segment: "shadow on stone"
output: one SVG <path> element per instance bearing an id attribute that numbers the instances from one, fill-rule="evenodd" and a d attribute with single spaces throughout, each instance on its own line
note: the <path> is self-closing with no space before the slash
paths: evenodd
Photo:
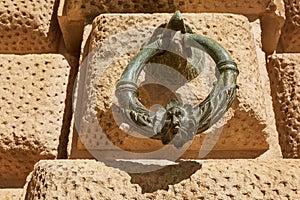
<path id="1" fill-rule="evenodd" d="M 67 151 L 67 147 L 69 140 L 70 129 L 72 117 L 73 92 L 74 86 L 76 80 L 76 76 L 78 72 L 78 60 L 74 57 L 67 55 L 65 57 L 71 67 L 70 70 L 67 87 L 66 93 L 65 104 L 63 119 L 61 133 L 59 137 L 59 143 L 57 151 L 58 151 L 57 156 L 58 159 L 66 159 L 68 155 Z"/>
<path id="2" fill-rule="evenodd" d="M 191 161 L 179 161 L 177 165 L 169 165 L 162 168 L 158 170 L 144 173 L 130 173 L 131 179 L 131 183 L 133 184 L 137 184 L 142 188 L 142 192 L 145 193 L 150 193 L 154 192 L 158 190 L 168 190 L 169 185 L 173 185 L 182 181 L 186 179 L 189 179 L 191 175 L 193 175 L 197 170 L 201 169 L 202 165 L 197 162 Z"/>

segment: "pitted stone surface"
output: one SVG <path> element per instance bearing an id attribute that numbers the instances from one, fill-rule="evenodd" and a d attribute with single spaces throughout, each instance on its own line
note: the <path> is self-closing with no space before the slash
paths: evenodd
<path id="1" fill-rule="evenodd" d="M 73 18 L 79 18 L 83 16 L 91 18 L 103 13 L 145 13 L 168 12 L 174 12 L 175 10 L 179 10 L 183 12 L 226 12 L 240 14 L 261 14 L 267 12 L 274 12 L 279 11 L 276 9 L 281 9 L 282 3 L 280 0 L 257 0 L 253 1 L 245 0 L 238 0 L 234 1 L 230 0 L 216 0 L 218 1 L 202 0 L 199 1 L 195 0 L 186 1 L 182 0 L 173 0 L 169 1 L 165 0 L 161 1 L 151 0 L 142 1 L 138 0 L 131 0 L 109 1 L 97 1 L 97 2 L 90 0 L 66 0 L 61 2 L 65 4 L 64 5 L 66 14 Z"/>
<path id="2" fill-rule="evenodd" d="M 180 162 L 176 165 L 170 165 L 155 171 L 138 174 L 129 174 L 123 171 L 107 166 L 102 163 L 91 160 L 63 160 L 41 161 L 35 165 L 33 173 L 28 177 L 26 186 L 24 188 L 24 200 L 35 199 L 94 199 L 283 199 L 292 200 L 300 198 L 300 164 L 299 160 L 270 160 L 266 161 L 258 160 L 224 160 L 204 161 L 199 163 L 191 161 L 186 161 Z"/>
<path id="3" fill-rule="evenodd" d="M 56 16 L 58 1 L 54 0 L 47 0 L 42 2 L 38 1 L 29 1 L 21 0 L 17 1 L 3 0 L 0 6 L 0 53 L 11 53 L 15 54 L 36 53 L 41 53 L 56 52 L 59 39 L 59 29 Z"/>
<path id="4" fill-rule="evenodd" d="M 65 102 L 70 69 L 70 65 L 63 55 L 55 54 L 43 54 L 37 55 L 33 54 L 31 55 L 0 55 L 0 89 L 1 93 L 0 108 L 1 112 L 0 123 L 0 185 L 12 185 L 19 180 L 23 181 L 24 185 L 25 178 L 32 169 L 35 162 L 41 159 L 52 158 L 56 156 L 59 143 L 59 137 L 61 133 L 65 106 Z"/>
<path id="5" fill-rule="evenodd" d="M 296 54 L 276 54 L 269 57 L 268 62 L 268 69 L 271 82 L 271 86 L 276 119 L 277 129 L 279 133 L 279 140 L 281 147 L 283 156 L 286 158 L 300 158 L 300 109 L 299 105 L 300 101 L 300 54 L 298 53 Z"/>
<path id="6" fill-rule="evenodd" d="M 25 196 L 25 200 L 34 199 L 90 199 L 132 199 L 141 193 L 141 189 L 138 185 L 130 183 L 130 177 L 126 172 L 106 166 L 102 163 L 91 160 L 77 160 L 79 161 L 71 160 L 58 160 L 53 162 L 47 161 L 41 161 L 36 165 L 32 174 L 28 177 L 28 181 L 24 191 L 26 192 Z"/>
<path id="7" fill-rule="evenodd" d="M 218 41 L 229 51 L 233 58 L 237 62 L 240 73 L 238 80 L 239 89 L 236 100 L 225 118 L 226 123 L 223 129 L 213 128 L 206 133 L 213 133 L 218 129 L 222 132 L 219 139 L 218 134 L 203 134 L 196 137 L 189 150 L 184 157 L 198 158 L 199 148 L 205 139 L 209 147 L 204 145 L 203 149 L 207 150 L 217 142 L 209 157 L 256 157 L 267 151 L 266 156 L 275 157 L 280 155 L 274 116 L 272 109 L 269 82 L 266 69 L 258 66 L 255 43 L 247 18 L 239 15 L 219 14 L 184 14 L 186 21 L 196 33 L 204 35 Z M 114 122 L 115 112 L 112 112 L 112 106 L 114 87 L 120 76 L 131 58 L 137 53 L 140 46 L 152 34 L 153 28 L 168 21 L 171 16 L 170 14 L 105 14 L 97 17 L 94 21 L 89 45 L 84 46 L 90 50 L 90 58 L 86 60 L 89 65 L 86 72 L 81 73 L 81 79 L 85 79 L 86 92 L 83 96 L 84 101 L 80 108 L 84 113 L 79 133 L 81 138 L 77 140 L 75 135 L 75 150 L 85 150 L 80 140 L 84 140 L 84 145 L 89 149 L 111 149 L 112 145 L 105 143 L 99 131 L 104 131 L 112 142 L 116 145 L 127 150 L 138 151 L 151 151 L 162 147 L 160 141 L 148 140 L 141 138 L 135 138 L 124 133 Z M 190 87 L 194 93 L 189 93 L 190 90 L 183 90 L 182 97 L 199 103 L 205 98 L 209 91 L 214 77 L 214 73 L 207 75 L 209 83 L 196 79 L 191 82 Z M 112 62 L 106 63 L 102 60 L 110 56 L 116 56 Z M 86 121 L 91 121 L 92 115 L 97 116 L 92 125 Z M 102 64 L 108 68 L 101 71 Z M 167 92 L 164 99 L 168 104 Z M 73 157 L 81 156 L 74 152 Z M 99 60 L 104 62 L 99 64 Z"/>
<path id="8" fill-rule="evenodd" d="M 178 10 L 184 13 L 226 13 L 239 14 L 251 16 L 260 17 L 265 25 L 263 28 L 263 41 L 264 51 L 271 53 L 276 49 L 284 17 L 284 5 L 283 0 L 233 0 L 217 0 L 213 1 L 209 0 L 191 0 L 187 1 L 183 0 L 143 0 L 125 0 L 111 1 L 103 0 L 99 1 L 87 0 L 61 0 L 59 6 L 58 17 L 65 42 L 67 47 L 70 51 L 74 51 L 80 47 L 80 44 L 75 40 L 80 40 L 81 34 L 82 31 L 86 22 L 91 23 L 94 18 L 100 14 L 109 13 L 172 13 Z M 81 31 L 76 32 L 70 31 L 76 28 Z"/>
<path id="9" fill-rule="evenodd" d="M 282 31 L 281 40 L 281 45 L 283 52 L 300 52 L 300 12 L 299 1 L 297 0 L 284 0 L 285 4 L 286 15 L 286 19 L 285 24 Z"/>

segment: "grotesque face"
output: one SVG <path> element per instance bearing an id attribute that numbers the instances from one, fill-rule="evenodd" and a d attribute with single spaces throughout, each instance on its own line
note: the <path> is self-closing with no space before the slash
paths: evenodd
<path id="1" fill-rule="evenodd" d="M 176 105 L 167 109 L 164 127 L 163 127 L 161 132 L 162 136 L 162 140 L 163 144 L 173 143 L 176 147 L 180 147 L 188 141 L 192 139 L 193 139 L 194 133 L 197 127 L 190 107 L 180 105 Z"/>
<path id="2" fill-rule="evenodd" d="M 176 107 L 171 107 L 167 112 L 167 120 L 170 120 L 170 125 L 175 129 L 179 129 L 179 128 L 185 120 L 186 116 L 187 118 L 185 110 L 179 107 L 180 106 L 174 106 Z"/>

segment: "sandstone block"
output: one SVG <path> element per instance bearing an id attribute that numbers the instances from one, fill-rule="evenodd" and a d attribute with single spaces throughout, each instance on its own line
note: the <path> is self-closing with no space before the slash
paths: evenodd
<path id="1" fill-rule="evenodd" d="M 283 156 L 286 158 L 300 158 L 300 111 L 299 107 L 300 99 L 300 54 L 276 54 L 269 57 L 268 62 L 268 68 L 271 84 L 272 94 L 276 120 L 277 129 L 279 133 L 279 140 L 282 151 Z"/>
<path id="2" fill-rule="evenodd" d="M 282 32 L 280 40 L 281 47 L 283 52 L 300 52 L 300 12 L 299 1 L 295 0 L 284 0 L 285 4 L 286 15 L 286 19 Z"/>
<path id="3" fill-rule="evenodd" d="M 184 12 L 196 13 L 201 12 L 231 13 L 247 15 L 259 15 L 268 12 L 279 12 L 283 9 L 283 4 L 281 0 L 264 0 L 260 1 L 238 0 L 234 1 L 228 0 L 216 0 L 218 1 L 200 0 L 201 1 L 193 0 L 188 1 L 180 0 L 173 0 L 169 1 L 165 0 L 161 1 L 152 0 L 140 1 L 133 0 L 109 1 L 100 1 L 96 2 L 89 0 L 84 1 L 82 0 L 78 1 L 74 0 L 65 0 L 61 2 L 63 10 L 66 15 L 72 15 L 72 19 L 82 19 L 83 16 L 88 19 L 92 19 L 98 15 L 104 13 L 144 13 L 167 12 L 174 12 L 177 10 Z"/>
<path id="4" fill-rule="evenodd" d="M 19 189 L 0 189 L 0 193 L 1 199 L 6 200 L 20 200 L 20 199 L 22 195 L 22 190 L 21 188 Z"/>
<path id="5" fill-rule="evenodd" d="M 31 53 L 41 53 L 56 52 L 60 36 L 59 28 L 56 17 L 58 1 L 50 0 L 45 1 L 42 3 L 38 1 L 32 1 L 28 2 L 24 1 L 16 1 L 3 0 L 0 6 L 0 30 L 1 34 L 0 47 L 0 53 L 22 54 Z"/>
<path id="6" fill-rule="evenodd" d="M 129 174 L 121 170 L 106 166 L 102 163 L 91 160 L 63 160 L 41 161 L 35 165 L 33 173 L 28 177 L 23 196 L 24 200 L 35 199 L 133 199 L 242 199 L 300 199 L 300 187 L 299 183 L 300 175 L 300 169 L 299 160 L 250 160 L 224 160 L 204 161 L 199 163 L 192 161 L 181 162 L 176 165 L 169 165 L 159 170 L 146 173 L 136 174 Z"/>
<path id="7" fill-rule="evenodd" d="M 71 67 L 67 60 L 64 56 L 57 54 L 33 54 L 31 55 L 0 55 L 1 98 L 0 103 L 1 114 L 0 121 L 0 186 L 5 187 L 13 186 L 14 187 L 23 185 L 26 177 L 33 167 L 34 163 L 41 159 L 51 159 L 57 157 L 60 139 L 62 133 L 63 121 L 65 119 L 64 112 L 66 104 L 67 90 Z"/>
<path id="8" fill-rule="evenodd" d="M 80 126 L 74 125 L 74 136 L 71 158 L 85 158 L 89 157 L 85 147 L 92 151 L 107 152 L 106 156 L 111 159 L 113 156 L 122 157 L 122 150 L 137 152 L 154 151 L 163 147 L 161 142 L 149 139 L 134 137 L 125 133 L 124 129 L 120 128 L 115 119 L 115 111 L 113 111 L 113 102 L 114 86 L 131 58 L 138 52 L 142 43 L 152 35 L 153 28 L 168 21 L 171 16 L 170 14 L 107 14 L 99 16 L 94 20 L 89 42 L 84 48 L 90 52 L 86 58 L 87 67 L 82 67 L 79 77 L 84 84 L 85 90 L 80 87 L 78 95 L 82 102 L 75 107 L 83 112 L 78 117 Z M 197 158 L 201 157 L 212 158 L 252 158 L 260 156 L 277 157 L 281 156 L 278 142 L 267 72 L 264 66 L 259 67 L 254 37 L 251 33 L 249 22 L 246 17 L 240 15 L 218 14 L 184 14 L 185 20 L 193 29 L 196 33 L 204 35 L 217 41 L 227 49 L 237 63 L 240 73 L 238 80 L 239 89 L 236 100 L 222 122 L 205 133 L 197 136 L 183 157 L 188 158 Z M 182 90 L 182 98 L 191 99 L 199 103 L 206 97 L 210 90 L 214 76 L 214 72 L 210 71 L 204 75 L 204 79 L 196 79 L 191 82 L 188 90 Z M 153 85 L 148 87 L 156 92 L 161 91 L 162 101 L 169 102 L 170 98 L 163 89 Z M 114 56 L 114 60 L 105 64 L 106 68 L 102 70 L 103 63 L 99 62 L 110 56 Z M 99 133 L 104 132 L 113 145 L 107 143 L 104 136 Z M 215 146 L 208 155 L 199 154 L 199 152 L 210 151 L 211 146 Z M 113 153 L 105 150 L 112 150 L 116 146 L 122 148 Z M 142 90 L 147 87 L 140 87 L 141 94 L 147 94 Z M 153 102 L 143 102 L 150 107 Z"/>
<path id="9" fill-rule="evenodd" d="M 191 0 L 187 1 L 181 0 L 163 0 L 159 1 L 153 0 L 142 1 L 138 0 L 104 1 L 100 1 L 82 0 L 78 1 L 72 0 L 61 0 L 59 6 L 58 17 L 64 40 L 68 50 L 73 52 L 78 51 L 80 44 L 79 43 L 85 23 L 91 23 L 94 18 L 100 14 L 109 13 L 172 13 L 178 10 L 185 13 L 202 13 L 206 12 L 211 13 L 227 13 L 247 15 L 257 18 L 261 17 L 265 27 L 263 27 L 263 38 L 264 50 L 269 53 L 274 51 L 276 48 L 280 34 L 280 30 L 284 22 L 284 7 L 283 0 L 264 0 L 260 1 L 240 0 L 233 1 L 231 0 L 218 0 L 214 1 L 208 0 Z M 75 27 L 80 31 L 74 33 L 73 31 Z"/>

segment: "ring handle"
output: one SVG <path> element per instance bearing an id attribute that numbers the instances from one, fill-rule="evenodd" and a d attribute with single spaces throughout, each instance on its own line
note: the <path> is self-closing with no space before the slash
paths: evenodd
<path id="1" fill-rule="evenodd" d="M 166 106 L 166 109 L 160 109 L 156 112 L 152 112 L 145 107 L 138 98 L 138 91 L 137 80 L 146 63 L 154 56 L 163 51 L 161 45 L 163 40 L 159 39 L 142 49 L 128 64 L 116 86 L 116 93 L 121 111 L 127 121 L 132 127 L 136 127 L 142 135 L 156 139 L 162 140 L 163 144 L 171 143 L 178 147 L 180 147 L 189 140 L 193 139 L 194 135 L 198 134 L 205 131 L 222 117 L 231 105 L 236 95 L 237 86 L 236 81 L 239 71 L 236 64 L 232 59 L 229 53 L 217 42 L 209 38 L 200 35 L 185 33 L 183 37 L 194 41 L 201 45 L 204 49 L 213 59 L 219 72 L 219 76 L 210 93 L 205 100 L 198 105 L 194 107 L 188 104 L 183 105 L 173 100 Z"/>

